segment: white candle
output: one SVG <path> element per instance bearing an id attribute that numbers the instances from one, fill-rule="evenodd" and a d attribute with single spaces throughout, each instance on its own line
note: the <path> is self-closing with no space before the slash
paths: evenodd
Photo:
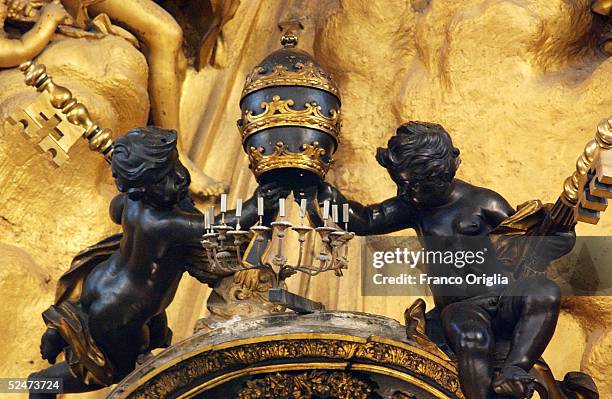
<path id="1" fill-rule="evenodd" d="M 227 194 L 221 194 L 221 212 L 223 213 L 227 212 Z"/>
<path id="2" fill-rule="evenodd" d="M 236 204 L 236 209 L 235 214 L 237 218 L 239 218 L 241 217 L 242 209 L 242 199 L 238 198 Z"/>
<path id="3" fill-rule="evenodd" d="M 332 205 L 332 218 L 334 223 L 338 223 L 338 216 L 339 218 L 338 211 L 338 206 L 339 205 L 336 204 Z"/>
<path id="4" fill-rule="evenodd" d="M 258 197 L 257 200 L 257 212 L 258 216 L 264 216 L 264 201 L 263 197 Z"/>
<path id="5" fill-rule="evenodd" d="M 330 203 L 327 199 L 323 204 L 323 219 L 326 220 L 329 218 L 330 204 Z"/>
<path id="6" fill-rule="evenodd" d="M 305 217 L 306 212 L 307 200 L 304 198 L 300 200 L 300 217 L 303 218 Z"/>
<path id="7" fill-rule="evenodd" d="M 205 228 L 206 230 L 210 229 L 210 221 L 208 212 L 207 211 L 204 215 L 204 220 Z"/>
<path id="8" fill-rule="evenodd" d="M 347 204 L 346 202 L 344 205 L 343 203 L 343 223 L 349 223 L 349 211 L 350 211 L 348 202 Z"/>
<path id="9" fill-rule="evenodd" d="M 281 217 L 285 217 L 285 200 L 284 198 L 280 198 L 279 201 L 279 216 Z"/>
<path id="10" fill-rule="evenodd" d="M 214 208 L 214 206 L 209 206 L 208 211 L 209 219 L 209 223 L 212 225 L 214 225 L 215 221 Z"/>

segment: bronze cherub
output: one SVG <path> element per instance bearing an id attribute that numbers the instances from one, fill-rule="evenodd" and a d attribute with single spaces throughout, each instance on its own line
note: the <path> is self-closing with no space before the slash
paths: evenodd
<path id="1" fill-rule="evenodd" d="M 70 270 L 60 278 L 55 304 L 42 314 L 48 327 L 41 340 L 41 353 L 53 366 L 30 375 L 31 379 L 59 378 L 63 380 L 63 393 L 72 393 L 92 391 L 117 382 L 134 369 L 138 358 L 155 348 L 166 347 L 170 344 L 172 333 L 168 327 L 165 311 L 173 299 L 183 272 L 187 271 L 203 282 L 213 284 L 215 280 L 224 276 L 207 269 L 202 259 L 200 240 L 205 231 L 205 218 L 194 206 L 189 194 L 190 175 L 178 158 L 176 131 L 147 127 L 132 130 L 115 141 L 111 165 L 117 188 L 121 192 L 110 203 L 110 218 L 122 227 L 123 233 L 111 237 L 84 251 L 75 258 Z M 269 187 L 259 187 L 254 196 L 244 204 L 243 225 L 249 227 L 257 221 L 257 196 L 263 196 L 266 209 L 274 213 L 282 190 Z M 232 212 L 225 214 L 225 222 L 235 223 L 236 215 Z M 31 393 L 30 398 L 52 398 L 56 395 Z M 56 358 L 63 351 L 66 360 L 54 365 Z"/>
<path id="2" fill-rule="evenodd" d="M 448 296 L 431 286 L 445 341 L 457 358 L 461 388 L 468 399 L 486 399 L 508 397 L 522 398 L 532 396 L 534 389 L 534 379 L 529 373 L 544 351 L 553 336 L 560 310 L 560 290 L 556 284 L 542 275 L 527 277 L 516 277 L 502 262 L 488 262 L 461 270 L 429 270 L 430 275 L 437 272 L 446 273 L 500 274 L 509 278 L 510 284 L 504 288 L 481 286 L 479 292 L 474 292 L 473 287 L 463 286 L 455 296 Z M 501 195 L 489 189 L 478 187 L 454 177 L 460 162 L 460 151 L 454 147 L 450 135 L 437 123 L 410 122 L 400 126 L 385 148 L 379 148 L 376 157 L 397 185 L 397 195 L 379 204 L 365 206 L 350 200 L 350 218 L 349 229 L 359 235 L 384 234 L 409 228 L 415 229 L 425 248 L 430 248 L 435 239 L 454 237 L 486 237 L 495 232 L 497 227 L 512 216 L 520 216 Z M 546 239 L 539 251 L 547 262 L 560 257 L 571 251 L 575 241 L 573 228 Z M 343 195 L 329 183 L 319 183 L 316 195 L 320 203 L 327 200 L 337 203 L 347 202 Z M 510 349 L 499 372 L 495 373 L 491 356 L 498 340 L 510 340 Z M 537 206 L 532 212 L 546 213 L 546 207 Z"/>

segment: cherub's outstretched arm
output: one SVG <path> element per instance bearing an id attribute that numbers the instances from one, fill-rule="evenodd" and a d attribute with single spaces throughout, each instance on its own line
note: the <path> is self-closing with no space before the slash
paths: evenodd
<path id="1" fill-rule="evenodd" d="M 243 229 L 248 229 L 260 221 L 257 212 L 257 205 L 258 197 L 262 197 L 264 202 L 264 210 L 263 225 L 269 225 L 275 219 L 279 204 L 279 199 L 287 197 L 291 192 L 275 183 L 269 183 L 258 187 L 250 198 L 245 201 L 243 205 L 242 214 L 240 218 L 240 224 Z M 235 226 L 238 221 L 234 209 L 225 214 L 225 222 L 231 226 Z M 221 221 L 221 215 L 217 215 L 215 222 L 218 225 Z"/>
<path id="2" fill-rule="evenodd" d="M 56 3 L 49 3 L 42 8 L 40 16 L 32 28 L 19 39 L 9 39 L 4 37 L 0 38 L 0 67 L 5 68 L 17 66 L 23 62 L 31 59 L 38 55 L 47 45 L 59 24 L 70 19 L 69 15 L 61 5 Z"/>
<path id="3" fill-rule="evenodd" d="M 340 206 L 345 203 L 349 203 L 349 230 L 354 232 L 358 235 L 365 235 L 384 234 L 397 231 L 404 229 L 416 227 L 416 213 L 414 209 L 407 204 L 396 197 L 391 198 L 377 204 L 368 205 L 364 205 L 346 198 L 333 186 L 328 183 L 323 182 L 318 186 L 317 200 L 320 206 L 327 200 Z M 311 219 L 318 219 L 317 215 L 310 214 Z M 314 220 L 315 224 L 320 224 L 320 221 Z"/>

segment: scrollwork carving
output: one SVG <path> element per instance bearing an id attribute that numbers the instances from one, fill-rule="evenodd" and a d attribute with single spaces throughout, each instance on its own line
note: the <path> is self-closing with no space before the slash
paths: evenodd
<path id="1" fill-rule="evenodd" d="M 257 380 L 247 381 L 246 386 L 238 393 L 238 399 L 288 398 L 301 399 L 331 398 L 354 399 L 368 399 L 374 388 L 367 382 L 362 380 L 347 372 L 332 372 L 320 370 L 315 370 L 308 372 L 296 374 L 280 373 L 269 375 Z"/>
<path id="2" fill-rule="evenodd" d="M 247 340 L 243 343 L 217 350 L 213 349 L 191 356 L 185 355 L 184 360 L 167 370 L 153 371 L 148 376 L 144 376 L 135 392 L 124 396 L 108 396 L 113 399 L 119 398 L 144 399 L 153 396 L 163 398 L 171 395 L 177 391 L 192 385 L 195 380 L 203 381 L 199 387 L 203 390 L 207 389 L 206 376 L 212 373 L 216 375 L 223 374 L 224 370 L 237 367 L 245 370 L 256 365 L 269 364 L 273 361 L 282 361 L 266 371 L 275 372 L 283 372 L 283 362 L 324 361 L 332 363 L 340 361 L 358 364 L 373 364 L 385 369 L 392 369 L 400 373 L 404 373 L 447 392 L 451 398 L 464 399 L 456 373 L 446 361 L 425 352 L 421 353 L 389 343 L 372 340 L 360 342 L 338 339 L 322 339 L 313 335 L 312 339 L 303 338 L 275 340 L 269 337 Z"/>

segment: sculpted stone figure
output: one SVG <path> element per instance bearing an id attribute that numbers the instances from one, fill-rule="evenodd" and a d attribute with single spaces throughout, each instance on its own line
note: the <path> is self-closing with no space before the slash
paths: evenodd
<path id="1" fill-rule="evenodd" d="M 205 231 L 204 217 L 193 205 L 188 192 L 190 175 L 178 158 L 176 132 L 153 127 L 131 130 L 115 141 L 112 162 L 112 170 L 119 193 L 110 204 L 110 214 L 113 221 L 122 226 L 123 233 L 106 239 L 78 255 L 74 260 L 70 270 L 60 278 L 55 304 L 42 314 L 48 327 L 41 340 L 42 357 L 53 364 L 60 352 L 64 351 L 66 360 L 34 374 L 29 378 L 61 378 L 64 382 L 64 393 L 92 391 L 117 382 L 134 369 L 138 358 L 156 348 L 170 345 L 172 334 L 167 325 L 165 310 L 173 299 L 183 272 L 187 270 L 202 282 L 212 283 L 221 276 L 206 268 L 202 260 L 200 240 Z M 245 202 L 243 224 L 250 227 L 256 220 L 256 198 Z M 264 197 L 269 211 L 278 201 L 275 195 L 281 190 L 260 189 L 255 193 Z M 226 217 L 226 221 L 233 222 L 236 214 L 231 212 Z M 31 398 L 55 397 L 31 393 Z"/>
<path id="2" fill-rule="evenodd" d="M 427 270 L 430 275 L 500 274 L 512 280 L 508 286 L 480 286 L 476 293 L 473 287 L 460 287 L 456 296 L 446 296 L 435 287 L 431 287 L 440 317 L 445 340 L 456 356 L 462 389 L 468 399 L 477 399 L 511 397 L 519 398 L 530 397 L 533 393 L 533 379 L 529 372 L 544 351 L 554 333 L 560 309 L 560 289 L 543 275 L 517 278 L 506 266 L 496 262 L 487 262 L 481 266 L 476 264 L 462 269 L 452 268 Z M 397 196 L 378 204 L 365 206 L 349 200 L 351 213 L 349 229 L 360 235 L 383 234 L 410 228 L 416 231 L 426 249 L 431 249 L 438 238 L 455 237 L 486 236 L 494 232 L 501 223 L 517 213 L 502 196 L 491 190 L 475 186 L 454 177 L 460 163 L 459 150 L 453 146 L 450 136 L 440 125 L 420 122 L 410 122 L 399 127 L 386 148 L 379 149 L 376 156 L 379 163 L 388 170 L 390 176 L 397 185 Z M 560 257 L 570 251 L 575 241 L 575 234 L 571 231 L 546 240 L 543 252 L 549 261 Z M 330 184 L 320 183 L 317 195 L 319 201 L 330 200 L 336 203 L 344 203 L 348 200 Z M 496 342 L 507 339 L 511 345 L 499 372 L 495 374 L 491 357 L 495 350 Z"/>
<path id="3" fill-rule="evenodd" d="M 86 7 L 84 13 L 89 13 L 93 16 L 104 13 L 108 15 L 110 19 L 126 26 L 147 48 L 147 58 L 150 70 L 149 77 L 149 91 L 151 103 L 151 118 L 154 124 L 165 128 L 179 130 L 179 109 L 182 87 L 187 67 L 187 61 L 183 52 L 183 30 L 170 13 L 152 0 L 99 0 L 92 2 L 82 2 L 82 6 Z M 208 58 L 216 48 L 215 44 L 224 24 L 232 18 L 240 1 L 213 1 L 213 28 L 205 35 L 201 50 L 208 54 L 200 54 L 200 58 Z M 206 196 L 220 194 L 224 189 L 223 185 L 205 174 L 184 152 L 183 147 L 179 142 L 179 151 L 184 162 L 194 179 L 192 190 L 196 195 Z"/>
<path id="4" fill-rule="evenodd" d="M 184 30 L 169 12 L 152 0 L 64 0 L 63 4 L 71 15 L 67 13 L 59 2 L 46 0 L 35 2 L 31 0 L 9 0 L 7 4 L 0 3 L 0 19 L 10 9 L 12 19 L 35 25 L 20 39 L 4 39 L 0 43 L 0 67 L 14 67 L 39 55 L 49 43 L 59 23 L 71 24 L 60 29 L 61 33 L 69 36 L 94 38 L 100 35 L 90 32 L 101 25 L 104 32 L 116 34 L 125 38 L 137 45 L 144 44 L 149 70 L 149 81 L 150 119 L 156 126 L 180 131 L 179 110 L 182 87 L 188 65 L 183 49 Z M 199 58 L 214 64 L 214 55 L 223 40 L 221 29 L 235 14 L 240 1 L 221 2 L 213 0 L 207 3 L 211 9 L 209 29 L 203 33 Z M 225 187 L 207 175 L 188 158 L 179 142 L 178 150 L 185 165 L 192 175 L 192 193 L 201 196 L 219 195 Z M 110 22 L 126 27 L 129 33 Z M 41 3 L 46 5 L 39 9 Z"/>

